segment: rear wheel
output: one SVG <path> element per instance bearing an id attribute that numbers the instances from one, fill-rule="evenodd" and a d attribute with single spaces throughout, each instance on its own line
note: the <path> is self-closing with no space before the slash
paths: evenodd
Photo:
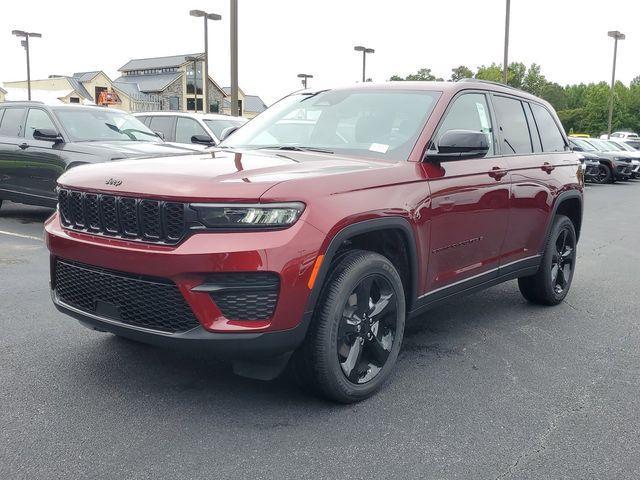
<path id="1" fill-rule="evenodd" d="M 608 165 L 604 164 L 600 164 L 597 175 L 593 179 L 594 183 L 602 184 L 613 183 L 613 177 L 611 169 Z"/>
<path id="2" fill-rule="evenodd" d="M 523 296 L 530 302 L 545 305 L 556 305 L 562 302 L 570 289 L 576 262 L 576 252 L 577 240 L 574 225 L 568 217 L 559 214 L 555 219 L 547 243 L 540 267 L 536 274 L 518 279 L 519 288 Z"/>
<path id="3" fill-rule="evenodd" d="M 377 391 L 389 376 L 395 364 L 403 338 L 405 319 L 405 298 L 401 279 L 393 264 L 384 256 L 371 252 L 355 250 L 343 256 L 327 280 L 305 342 L 294 358 L 294 372 L 298 380 L 303 386 L 310 387 L 323 396 L 342 403 L 351 403 L 365 399 Z"/>

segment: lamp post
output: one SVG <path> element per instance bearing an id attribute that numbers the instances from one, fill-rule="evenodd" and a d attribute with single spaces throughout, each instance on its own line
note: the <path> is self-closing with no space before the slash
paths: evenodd
<path id="1" fill-rule="evenodd" d="M 366 82 L 366 54 L 370 53 L 371 54 L 375 53 L 375 49 L 369 48 L 362 46 L 355 46 L 354 49 L 356 51 L 362 52 L 363 56 L 362 69 L 362 82 Z"/>
<path id="2" fill-rule="evenodd" d="M 194 86 L 194 112 L 197 113 L 198 111 L 197 98 L 198 100 L 197 87 L 197 65 L 198 61 L 202 60 L 201 57 L 195 56 L 188 56 L 184 58 L 188 62 L 193 62 L 193 70 L 194 80 L 193 78 Z M 203 97 L 204 95 L 204 88 L 203 90 Z M 205 101 L 202 105 L 204 106 Z"/>
<path id="3" fill-rule="evenodd" d="M 240 116 L 238 101 L 239 90 L 238 81 L 238 4 L 237 0 L 230 0 L 230 54 L 231 60 L 230 64 L 231 96 L 230 114 L 233 116 Z"/>
<path id="4" fill-rule="evenodd" d="M 309 74 L 301 73 L 297 75 L 297 77 L 302 79 L 301 81 L 304 89 L 307 89 L 308 83 L 308 79 L 313 78 L 313 75 Z"/>
<path id="5" fill-rule="evenodd" d="M 503 70 L 503 83 L 507 85 L 508 79 L 508 56 L 509 34 L 510 12 L 510 0 L 506 0 L 506 9 L 505 24 L 504 47 Z"/>
<path id="6" fill-rule="evenodd" d="M 607 138 L 610 138 L 612 131 L 612 120 L 614 100 L 614 93 L 615 77 L 617 54 L 617 50 L 618 40 L 623 40 L 626 38 L 625 34 L 618 31 L 609 31 L 607 36 L 614 38 L 614 49 L 613 62 L 612 75 L 610 96 L 610 100 L 608 118 L 608 133 Z"/>
<path id="7" fill-rule="evenodd" d="M 25 48 L 26 53 L 27 69 L 28 98 L 28 100 L 31 100 L 30 68 L 29 43 L 29 38 L 40 38 L 43 36 L 39 33 L 22 31 L 23 30 L 13 30 L 12 34 L 18 37 L 25 38 L 21 41 L 21 45 Z"/>
<path id="8" fill-rule="evenodd" d="M 194 17 L 202 17 L 204 20 L 204 62 L 203 85 L 203 109 L 204 113 L 209 113 L 208 90 L 208 66 L 209 62 L 208 57 L 208 20 L 215 20 L 213 21 L 221 20 L 221 15 L 210 13 L 200 10 L 191 10 L 190 15 Z"/>

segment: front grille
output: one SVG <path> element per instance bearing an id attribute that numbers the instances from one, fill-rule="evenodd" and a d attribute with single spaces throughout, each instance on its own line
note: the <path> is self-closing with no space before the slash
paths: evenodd
<path id="1" fill-rule="evenodd" d="M 176 244 L 183 238 L 186 232 L 185 213 L 185 204 L 111 195 L 80 192 L 66 189 L 60 189 L 58 195 L 58 202 L 63 226 L 72 230 L 107 236 L 155 243 Z"/>
<path id="2" fill-rule="evenodd" d="M 200 325 L 177 286 L 173 282 L 164 279 L 141 277 L 61 260 L 55 262 L 54 287 L 56 295 L 62 302 L 79 310 L 126 324 L 171 333 L 184 332 Z"/>
<path id="3" fill-rule="evenodd" d="M 206 284 L 211 288 L 211 296 L 225 318 L 232 320 L 262 320 L 272 317 L 277 302 L 279 290 L 279 277 L 275 274 L 267 272 L 252 272 L 248 273 L 223 273 L 207 276 Z"/>

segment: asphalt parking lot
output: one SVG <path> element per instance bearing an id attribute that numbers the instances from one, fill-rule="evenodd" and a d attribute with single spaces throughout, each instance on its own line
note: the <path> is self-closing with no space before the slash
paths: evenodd
<path id="1" fill-rule="evenodd" d="M 636 478 L 640 469 L 640 316 L 638 312 L 638 286 L 640 279 L 640 182 L 587 187 L 585 216 L 574 285 L 565 303 L 553 309 L 527 305 L 513 281 L 433 310 L 409 329 L 394 377 L 377 396 L 354 406 L 338 406 L 306 396 L 285 378 L 269 383 L 241 379 L 211 358 L 145 346 L 86 329 L 53 309 L 48 293 L 48 255 L 42 240 L 42 222 L 52 211 L 6 203 L 0 211 L 0 412 L 0 479 L 107 478 L 137 479 L 254 478 Z"/>

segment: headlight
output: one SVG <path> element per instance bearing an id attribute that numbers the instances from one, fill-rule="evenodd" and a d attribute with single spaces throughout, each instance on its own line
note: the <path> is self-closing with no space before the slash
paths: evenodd
<path id="1" fill-rule="evenodd" d="M 255 204 L 191 204 L 192 208 L 197 212 L 199 221 L 205 226 L 211 228 L 229 229 L 256 228 L 283 228 L 293 225 L 304 210 L 304 204 L 296 201 L 291 203 Z"/>

